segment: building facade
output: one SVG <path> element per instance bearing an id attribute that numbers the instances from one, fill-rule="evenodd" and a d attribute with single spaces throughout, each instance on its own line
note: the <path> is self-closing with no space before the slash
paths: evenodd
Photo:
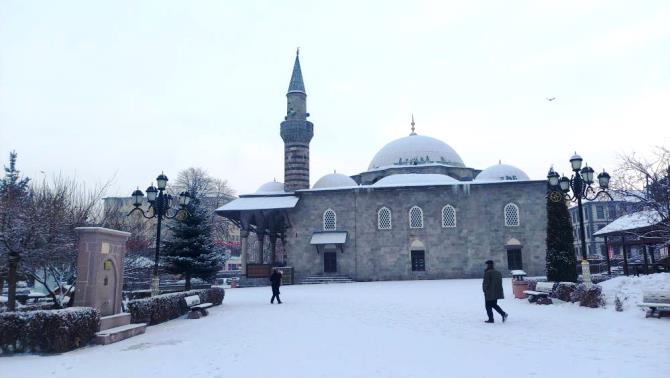
<path id="1" fill-rule="evenodd" d="M 240 228 L 242 271 L 248 262 L 292 266 L 297 279 L 324 274 L 342 274 L 359 281 L 481 277 L 486 259 L 494 260 L 505 275 L 512 269 L 522 269 L 531 275 L 543 275 L 545 264 L 546 212 L 546 180 L 532 180 L 521 170 L 513 166 L 499 163 L 483 170 L 468 167 L 452 147 L 440 140 L 417 134 L 413 118 L 409 135 L 390 142 L 376 153 L 365 171 L 349 176 L 337 173 L 326 175 L 309 187 L 309 143 L 314 135 L 314 125 L 307 121 L 306 92 L 297 55 L 287 95 L 287 115 L 280 128 L 285 147 L 285 183 L 267 182 L 254 193 L 245 195 L 217 209 L 216 213 L 238 224 Z"/>

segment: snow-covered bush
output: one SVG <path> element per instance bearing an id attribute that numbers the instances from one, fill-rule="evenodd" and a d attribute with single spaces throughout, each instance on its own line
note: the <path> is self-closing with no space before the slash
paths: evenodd
<path id="1" fill-rule="evenodd" d="M 539 305 L 548 305 L 553 304 L 553 302 L 551 298 L 547 297 L 539 297 L 536 301 L 535 303 Z"/>
<path id="2" fill-rule="evenodd" d="M 615 301 L 615 310 L 618 312 L 622 312 L 623 310 L 623 303 L 621 299 L 620 299 L 618 295 L 617 294 Z"/>
<path id="3" fill-rule="evenodd" d="M 580 306 L 594 308 L 604 307 L 605 303 L 605 299 L 602 293 L 602 288 L 597 285 L 593 285 L 590 289 L 586 290 L 580 302 Z"/>
<path id="4" fill-rule="evenodd" d="M 556 284 L 551 295 L 560 300 L 568 302 L 571 301 L 571 294 L 575 291 L 576 285 L 570 282 L 563 282 Z"/>
<path id="5" fill-rule="evenodd" d="M 593 285 L 588 290 L 584 284 L 578 284 L 571 296 L 571 302 L 579 302 L 580 306 L 594 308 L 603 307 L 605 304 L 605 299 L 602 293 L 602 288 L 598 285 Z"/>
<path id="6" fill-rule="evenodd" d="M 59 353 L 69 351 L 86 344 L 93 338 L 98 330 L 100 317 L 99 313 L 95 308 L 81 307 L 75 307 L 66 309 L 23 312 L 7 312 L 0 314 L 0 350 L 2 354 L 24 352 Z"/>
<path id="7" fill-rule="evenodd" d="M 161 323 L 178 317 L 187 313 L 188 309 L 184 299 L 186 296 L 199 295 L 201 303 L 209 302 L 219 306 L 222 303 L 225 293 L 223 288 L 210 288 L 176 293 L 165 294 L 143 299 L 139 299 L 128 302 L 128 308 L 131 315 L 131 323 L 146 323 L 153 325 Z"/>

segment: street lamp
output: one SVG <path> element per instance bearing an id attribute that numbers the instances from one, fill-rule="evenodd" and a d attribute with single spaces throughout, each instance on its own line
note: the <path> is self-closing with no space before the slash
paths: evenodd
<path id="1" fill-rule="evenodd" d="M 191 197 L 187 191 L 181 192 L 179 196 L 179 208 L 172 208 L 173 197 L 168 194 L 164 194 L 168 180 L 167 176 L 162 173 L 156 179 L 157 187 L 150 185 L 146 190 L 147 200 L 149 205 L 146 211 L 141 208 L 144 195 L 139 188 L 131 194 L 134 208 L 127 214 L 129 216 L 137 211 L 141 213 L 143 217 L 148 219 L 157 218 L 157 224 L 155 258 L 151 286 L 152 296 L 159 294 L 159 278 L 158 271 L 160 248 L 160 239 L 162 219 L 164 218 L 173 219 L 181 214 L 188 216 L 188 212 L 185 207 L 190 203 Z M 172 214 L 169 213 L 172 209 Z"/>
<path id="2" fill-rule="evenodd" d="M 558 202 L 568 200 L 577 203 L 578 207 L 582 258 L 581 264 L 583 281 L 587 288 L 591 286 L 590 268 L 587 258 L 587 251 L 582 203 L 582 199 L 590 200 L 594 200 L 603 193 L 612 200 L 611 196 L 607 191 L 609 187 L 610 176 L 605 170 L 597 176 L 599 188 L 597 191 L 592 187 L 594 170 L 587 165 L 582 167 L 583 160 L 581 156 L 575 153 L 570 159 L 573 174 L 571 178 L 565 176 L 561 177 L 551 168 L 547 176 L 550 188 L 549 198 L 554 202 Z M 572 189 L 572 195 L 569 194 Z"/>

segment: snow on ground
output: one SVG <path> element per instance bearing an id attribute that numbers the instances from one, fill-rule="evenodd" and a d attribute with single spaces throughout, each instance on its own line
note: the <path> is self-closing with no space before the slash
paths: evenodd
<path id="1" fill-rule="evenodd" d="M 612 305 L 608 307 L 614 308 L 614 302 L 617 295 L 622 300 L 624 311 L 641 311 L 637 304 L 642 303 L 643 296 L 643 292 L 648 291 L 670 291 L 670 274 L 666 273 L 658 273 L 649 275 L 642 275 L 638 277 L 632 276 L 619 276 L 603 282 L 599 284 L 603 289 L 603 293 L 606 298 L 606 302 Z"/>
<path id="2" fill-rule="evenodd" d="M 107 346 L 93 346 L 54 356 L 24 355 L 0 358 L 2 376 L 69 377 L 288 377 L 562 377 L 574 375 L 595 377 L 670 376 L 667 357 L 670 353 L 670 319 L 645 319 L 643 311 L 632 308 L 623 313 L 616 313 L 610 304 L 607 309 L 588 309 L 569 303 L 542 306 L 511 298 L 511 282 L 504 281 L 507 298 L 499 303 L 511 315 L 507 323 L 484 324 L 485 315 L 480 280 L 440 280 L 292 286 L 282 287 L 283 305 L 269 304 L 270 288 L 228 289 L 223 305 L 211 309 L 210 316 L 196 320 L 179 319 L 148 328 L 146 334 Z"/>

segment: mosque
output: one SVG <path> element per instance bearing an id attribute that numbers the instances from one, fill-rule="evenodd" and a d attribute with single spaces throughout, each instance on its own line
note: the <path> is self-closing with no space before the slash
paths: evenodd
<path id="1" fill-rule="evenodd" d="M 546 208 L 546 180 L 531 180 L 521 169 L 505 164 L 497 164 L 482 170 L 468 167 L 457 152 L 443 141 L 415 133 L 413 118 L 411 135 L 390 142 L 375 154 L 366 171 L 350 176 L 334 173 L 321 177 L 310 188 L 309 145 L 314 133 L 314 125 L 308 119 L 305 87 L 297 54 L 287 94 L 287 113 L 279 129 L 284 143 L 284 183 L 271 181 L 261 186 L 255 193 L 243 195 L 215 211 L 240 226 L 243 273 L 249 263 L 293 266 L 296 281 L 319 275 L 342 275 L 358 281 L 481 277 L 486 259 L 494 260 L 502 273 L 508 275 L 510 270 L 522 269 L 531 275 L 543 275 L 545 268 Z"/>

